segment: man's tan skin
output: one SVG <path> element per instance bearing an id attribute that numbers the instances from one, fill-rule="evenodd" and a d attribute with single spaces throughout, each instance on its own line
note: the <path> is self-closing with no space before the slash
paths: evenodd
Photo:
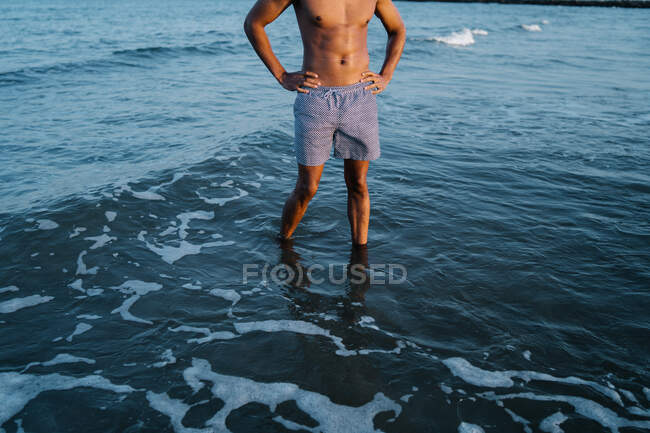
<path id="1" fill-rule="evenodd" d="M 391 0 L 258 0 L 247 16 L 243 27 L 254 49 L 278 82 L 287 90 L 309 93 L 309 89 L 321 86 L 345 86 L 360 82 L 368 82 L 366 88 L 377 94 L 382 92 L 390 82 L 401 55 L 406 37 L 405 27 L 397 10 Z M 370 211 L 370 203 L 366 179 L 369 161 L 345 159 L 344 164 L 345 179 L 348 192 L 348 215 L 353 245 L 366 245 Z M 303 42 L 303 61 L 302 70 L 297 72 L 287 72 L 274 54 L 264 27 L 274 20 L 291 5 L 294 7 Z M 302 218 L 310 201 L 316 193 L 324 166 L 306 166 L 299 164 L 297 183 L 283 209 L 280 237 L 285 239 L 291 236 Z M 379 74 L 369 71 L 369 57 L 367 47 L 367 26 L 374 13 L 381 20 L 388 34 L 385 60 Z"/>

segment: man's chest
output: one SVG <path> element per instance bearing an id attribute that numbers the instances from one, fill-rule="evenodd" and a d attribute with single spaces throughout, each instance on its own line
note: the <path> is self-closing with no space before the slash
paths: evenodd
<path id="1" fill-rule="evenodd" d="M 308 20 L 315 25 L 322 27 L 326 27 L 342 25 L 353 25 L 357 24 L 362 26 L 367 24 L 374 14 L 377 0 L 297 0 L 293 3 L 300 18 Z"/>

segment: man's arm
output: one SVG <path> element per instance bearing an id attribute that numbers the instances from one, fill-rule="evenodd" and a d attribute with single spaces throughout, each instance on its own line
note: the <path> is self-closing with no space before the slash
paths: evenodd
<path id="1" fill-rule="evenodd" d="M 307 71 L 302 71 L 288 74 L 272 50 L 270 42 L 266 33 L 264 27 L 275 20 L 279 16 L 292 4 L 293 0 L 258 0 L 248 13 L 244 23 L 244 30 L 251 44 L 258 55 L 279 83 L 287 90 L 295 90 L 308 94 L 308 90 L 302 87 L 307 87 L 316 88 L 320 84 L 317 74 Z"/>
<path id="2" fill-rule="evenodd" d="M 397 9 L 391 0 L 377 0 L 375 14 L 381 21 L 388 35 L 385 59 L 379 75 L 370 71 L 364 72 L 364 77 L 361 81 L 368 82 L 373 81 L 372 85 L 365 87 L 368 89 L 377 89 L 372 92 L 376 94 L 384 90 L 392 78 L 393 74 L 402 54 L 406 39 L 406 29 L 399 13 Z"/>

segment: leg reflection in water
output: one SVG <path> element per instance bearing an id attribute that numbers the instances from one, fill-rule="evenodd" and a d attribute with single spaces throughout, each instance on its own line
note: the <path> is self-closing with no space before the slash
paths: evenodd
<path id="1" fill-rule="evenodd" d="M 365 296 L 370 287 L 370 276 L 368 272 L 368 249 L 366 245 L 352 247 L 348 264 L 312 264 L 307 266 L 301 262 L 301 255 L 295 250 L 293 239 L 279 240 L 280 252 L 280 263 L 283 275 L 278 275 L 285 296 L 292 301 L 289 307 L 297 318 L 302 318 L 308 316 L 320 316 L 324 318 L 339 318 L 351 324 L 357 323 L 365 313 Z M 343 287 L 345 294 L 340 294 Z"/>

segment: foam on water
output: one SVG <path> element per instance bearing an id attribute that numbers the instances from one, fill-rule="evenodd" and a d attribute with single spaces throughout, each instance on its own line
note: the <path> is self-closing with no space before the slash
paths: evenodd
<path id="1" fill-rule="evenodd" d="M 462 423 L 458 426 L 458 433 L 485 433 L 482 427 L 479 426 L 474 424 L 464 422 L 460 422 Z"/>
<path id="2" fill-rule="evenodd" d="M 504 387 L 506 388 L 514 386 L 513 378 L 518 378 L 526 382 L 533 380 L 564 383 L 575 385 L 585 385 L 607 396 L 612 400 L 621 406 L 624 406 L 620 395 L 614 390 L 606 386 L 590 381 L 571 376 L 562 378 L 557 377 L 544 373 L 529 371 L 517 371 L 513 370 L 503 371 L 489 371 L 474 366 L 464 359 L 455 357 L 442 360 L 443 364 L 447 366 L 454 375 L 461 378 L 466 382 L 477 386 L 492 387 Z"/>
<path id="3" fill-rule="evenodd" d="M 228 314 L 229 317 L 233 317 L 233 308 L 242 297 L 234 290 L 230 289 L 212 289 L 209 293 L 214 296 L 220 297 L 231 302 L 232 303 L 229 309 Z"/>
<path id="4" fill-rule="evenodd" d="M 87 253 L 86 249 L 85 251 L 81 251 L 78 257 L 77 262 L 77 266 L 76 275 L 92 275 L 96 274 L 100 267 L 96 266 L 95 266 L 91 268 L 87 268 L 86 264 L 84 263 L 83 258 Z"/>
<path id="5" fill-rule="evenodd" d="M 525 30 L 531 32 L 540 32 L 542 31 L 541 27 L 537 24 L 522 24 L 521 27 Z"/>
<path id="6" fill-rule="evenodd" d="M 226 198 L 211 198 L 203 197 L 198 191 L 197 193 L 198 197 L 206 203 L 211 204 L 222 206 L 227 203 L 245 197 L 249 194 L 247 191 L 237 187 L 239 194 L 235 196 Z"/>
<path id="7" fill-rule="evenodd" d="M 42 392 L 54 390 L 67 390 L 79 387 L 88 387 L 112 391 L 116 393 L 129 393 L 136 390 L 127 385 L 115 385 L 103 377 L 96 375 L 87 376 L 79 378 L 57 374 L 39 375 L 21 374 L 14 372 L 0 373 L 0 399 L 3 403 L 0 407 L 0 426 L 6 422 L 23 409 L 28 402 L 36 397 Z"/>
<path id="8" fill-rule="evenodd" d="M 32 295 L 27 297 L 15 298 L 6 301 L 0 302 L 0 313 L 5 314 L 12 313 L 22 309 L 35 306 L 44 303 L 51 301 L 55 297 L 51 296 Z"/>
<path id="9" fill-rule="evenodd" d="M 481 29 L 472 29 L 471 32 L 475 35 L 486 36 L 488 35 L 488 31 Z"/>
<path id="10" fill-rule="evenodd" d="M 650 429 L 650 421 L 643 421 L 631 420 L 621 417 L 611 410 L 591 400 L 581 397 L 561 395 L 540 395 L 529 392 L 498 395 L 493 392 L 487 392 L 477 395 L 483 398 L 497 401 L 511 399 L 524 399 L 542 401 L 546 401 L 563 402 L 571 405 L 578 414 L 597 422 L 604 427 L 609 429 L 613 433 L 618 433 L 620 428 L 624 427 L 628 427 Z"/>
<path id="11" fill-rule="evenodd" d="M 12 286 L 8 286 L 1 288 L 0 289 L 0 294 L 8 292 L 12 292 L 19 291 L 19 289 L 17 286 L 11 285 Z"/>
<path id="12" fill-rule="evenodd" d="M 187 236 L 187 230 L 189 227 L 189 223 L 192 219 L 207 220 L 212 220 L 214 217 L 214 212 L 202 211 L 196 211 L 192 212 L 186 212 L 178 215 L 177 217 L 181 222 L 180 226 L 178 226 L 178 234 L 180 239 L 185 239 Z"/>
<path id="13" fill-rule="evenodd" d="M 206 328 L 202 328 L 185 325 L 181 325 L 174 328 L 167 328 L 172 332 L 188 332 L 199 333 L 205 335 L 205 337 L 199 338 L 191 338 L 186 341 L 189 343 L 197 343 L 201 344 L 215 340 L 226 340 L 233 339 L 238 337 L 237 335 L 229 331 L 217 331 L 213 332 Z"/>
<path id="14" fill-rule="evenodd" d="M 564 433 L 560 426 L 562 423 L 568 419 L 568 417 L 558 410 L 558 411 L 551 415 L 543 419 L 540 423 L 539 427 L 543 432 L 550 433 Z"/>
<path id="15" fill-rule="evenodd" d="M 474 44 L 475 42 L 472 32 L 467 28 L 465 28 L 460 31 L 452 33 L 446 36 L 436 36 L 429 39 L 438 42 L 454 46 L 468 46 Z"/>
<path id="16" fill-rule="evenodd" d="M 138 239 L 145 243 L 148 249 L 161 257 L 167 263 L 172 264 L 184 257 L 188 255 L 196 255 L 201 253 L 202 249 L 216 247 L 233 245 L 234 241 L 218 241 L 208 242 L 201 244 L 193 244 L 184 240 L 180 240 L 179 245 L 175 246 L 168 245 L 158 246 L 147 241 L 143 236 L 148 233 L 145 231 L 141 231 L 138 236 Z"/>
<path id="17" fill-rule="evenodd" d="M 525 433 L 533 433 L 533 432 L 529 425 L 530 425 L 530 421 L 529 421 L 507 408 L 504 408 L 505 412 L 511 417 L 513 421 L 519 424 L 521 424 L 523 429 Z"/>
<path id="18" fill-rule="evenodd" d="M 71 342 L 75 336 L 81 335 L 82 334 L 90 330 L 93 326 L 83 322 L 78 324 L 77 324 L 73 332 L 67 337 L 66 336 L 66 341 Z"/>
<path id="19" fill-rule="evenodd" d="M 243 334 L 256 331 L 269 332 L 290 332 L 307 335 L 319 335 L 329 338 L 338 348 L 336 354 L 343 356 L 348 356 L 356 354 L 356 351 L 348 350 L 343 343 L 341 338 L 331 334 L 331 332 L 320 327 L 310 322 L 291 320 L 266 320 L 268 321 L 245 322 L 235 322 L 234 325 L 238 333 Z"/>
<path id="20" fill-rule="evenodd" d="M 206 381 L 212 383 L 210 390 L 213 395 L 223 401 L 224 405 L 214 416 L 205 422 L 205 427 L 214 431 L 227 432 L 226 419 L 232 411 L 253 402 L 268 406 L 271 412 L 275 412 L 278 405 L 286 401 L 294 401 L 298 408 L 318 422 L 318 426 L 314 428 L 287 420 L 278 415 L 273 419 L 285 426 L 298 427 L 305 430 L 315 432 L 357 433 L 376 432 L 374 425 L 374 417 L 381 412 L 393 412 L 395 419 L 401 412 L 401 406 L 381 393 L 377 393 L 371 401 L 359 407 L 353 407 L 335 404 L 326 396 L 310 391 L 304 390 L 292 383 L 264 383 L 241 377 L 223 375 L 212 371 L 209 361 L 194 358 L 191 366 L 182 373 L 187 383 L 196 393 L 204 387 Z M 153 408 L 169 416 L 176 432 L 196 432 L 205 430 L 189 429 L 183 426 L 181 421 L 191 407 L 178 400 L 172 399 L 166 393 L 159 394 L 149 391 L 146 398 Z"/>
<path id="21" fill-rule="evenodd" d="M 174 364 L 176 361 L 176 357 L 173 356 L 173 353 L 171 349 L 166 349 L 161 356 L 161 361 L 159 361 L 153 364 L 153 366 L 157 368 L 161 368 L 165 366 L 170 364 Z"/>
<path id="22" fill-rule="evenodd" d="M 118 239 L 116 238 L 118 237 L 110 236 L 108 235 L 104 233 L 104 234 L 98 236 L 90 237 L 85 237 L 84 240 L 86 240 L 94 242 L 95 243 L 88 248 L 92 250 L 99 248 L 100 248 L 111 242 Z"/>
<path id="23" fill-rule="evenodd" d="M 36 221 L 38 224 L 38 229 L 43 230 L 51 230 L 55 229 L 59 227 L 59 224 L 51 220 L 47 219 L 40 219 Z"/>
<path id="24" fill-rule="evenodd" d="M 106 211 L 105 214 L 105 216 L 107 220 L 109 223 L 115 221 L 115 220 L 117 216 L 117 212 L 113 211 Z"/>
<path id="25" fill-rule="evenodd" d="M 84 227 L 75 227 L 72 233 L 70 233 L 69 238 L 74 238 L 80 235 L 81 233 L 86 231 L 88 229 Z"/>
<path id="26" fill-rule="evenodd" d="M 153 324 L 153 322 L 135 316 L 129 311 L 133 304 L 139 300 L 143 296 L 151 292 L 160 290 L 163 286 L 160 283 L 146 282 L 139 280 L 129 280 L 118 286 L 112 287 L 112 289 L 117 290 L 123 293 L 132 295 L 123 302 L 122 305 L 111 311 L 111 314 L 119 313 L 124 320 L 147 324 Z"/>
<path id="27" fill-rule="evenodd" d="M 31 362 L 27 364 L 21 372 L 27 371 L 30 367 L 38 365 L 45 366 L 51 366 L 60 364 L 73 363 L 85 363 L 90 365 L 95 364 L 95 360 L 83 357 L 80 357 L 65 353 L 61 353 L 56 355 L 55 357 L 48 361 L 42 362 Z"/>

